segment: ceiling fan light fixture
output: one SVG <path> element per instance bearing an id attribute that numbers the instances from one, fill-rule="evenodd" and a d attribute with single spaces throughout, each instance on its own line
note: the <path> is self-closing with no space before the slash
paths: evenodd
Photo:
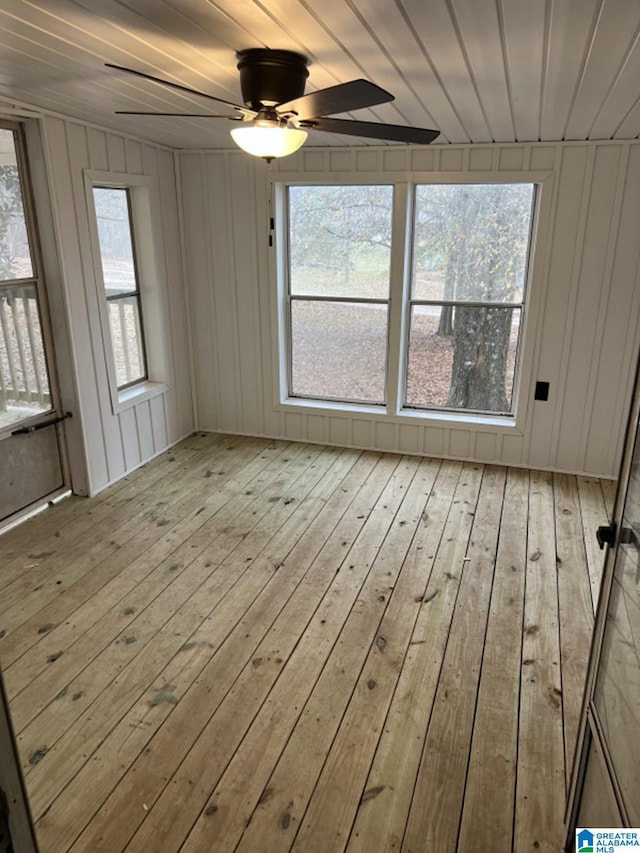
<path id="1" fill-rule="evenodd" d="M 239 127 L 231 130 L 231 135 L 235 143 L 248 154 L 269 160 L 273 158 L 288 156 L 298 150 L 304 143 L 308 135 L 306 131 L 276 125 L 266 126 L 261 126 L 257 124 L 252 124 Z"/>

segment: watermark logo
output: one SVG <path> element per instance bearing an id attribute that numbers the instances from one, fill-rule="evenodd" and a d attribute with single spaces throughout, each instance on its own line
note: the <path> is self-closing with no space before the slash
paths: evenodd
<path id="1" fill-rule="evenodd" d="M 640 853 L 640 829 L 602 828 L 577 828 L 575 838 L 576 844 L 575 849 L 577 853 L 620 853 L 627 851 L 636 850 Z"/>
<path id="2" fill-rule="evenodd" d="M 577 853 L 593 853 L 594 835 L 589 829 L 584 829 L 576 832 L 576 849 Z"/>

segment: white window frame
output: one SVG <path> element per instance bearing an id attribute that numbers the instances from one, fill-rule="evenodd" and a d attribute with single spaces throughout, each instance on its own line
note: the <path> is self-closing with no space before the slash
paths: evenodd
<path id="1" fill-rule="evenodd" d="M 275 316 L 278 388 L 275 406 L 279 411 L 329 415 L 342 414 L 369 419 L 373 416 L 392 422 L 423 425 L 428 422 L 444 427 L 476 426 L 510 434 L 523 434 L 533 391 L 533 360 L 539 320 L 544 302 L 548 239 L 546 224 L 550 219 L 554 177 L 552 172 L 523 171 L 519 172 L 411 173 L 394 180 L 381 173 L 294 175 L 279 175 L 273 185 L 275 212 L 275 263 L 272 267 L 277 295 Z M 516 382 L 514 389 L 513 413 L 509 415 L 448 410 L 404 408 L 404 386 L 409 336 L 414 185 L 439 184 L 487 184 L 528 183 L 535 185 L 535 201 L 533 205 L 524 308 L 522 312 Z M 302 186 L 377 184 L 394 186 L 390 288 L 386 405 L 335 402 L 294 397 L 289 394 L 289 355 L 291 347 L 287 298 L 288 284 L 288 232 L 287 187 Z"/>
<path id="2" fill-rule="evenodd" d="M 116 414 L 166 392 L 169 387 L 167 383 L 168 371 L 165 348 L 162 344 L 162 331 L 166 326 L 157 270 L 151 197 L 152 183 L 149 176 L 99 171 L 86 169 L 84 173 L 85 192 L 95 280 L 98 297 L 101 333 L 108 379 L 112 410 Z M 93 191 L 94 187 L 122 189 L 128 190 L 132 235 L 135 251 L 137 276 L 143 328 L 143 340 L 148 378 L 119 390 L 118 386 L 104 282 L 96 212 Z"/>
<path id="3" fill-rule="evenodd" d="M 308 294 L 291 294 L 289 275 L 290 267 L 288 257 L 289 216 L 287 207 L 286 213 L 287 223 L 287 246 L 286 275 L 282 280 L 284 298 L 286 302 L 285 306 L 287 329 L 287 392 L 290 399 L 309 403 L 310 398 L 291 392 L 293 378 L 292 339 L 292 315 L 291 306 L 296 301 L 339 303 L 357 305 L 382 305 L 386 307 L 389 323 L 391 314 L 391 266 L 392 260 L 390 252 L 389 277 L 389 289 L 386 297 L 364 297 L 324 296 L 320 297 Z M 325 397 L 317 397 L 312 400 L 332 406 L 372 406 L 378 409 L 385 406 L 385 403 L 370 403 L 344 399 L 342 400 Z M 396 205 L 394 185 L 392 181 L 378 181 L 375 186 L 384 186 L 393 189 L 392 206 Z M 389 367 L 388 360 L 385 364 L 384 386 L 386 400 L 389 386 L 388 375 Z M 344 182 L 340 186 L 370 186 L 361 182 Z M 393 231 L 393 213 L 392 215 L 391 226 Z M 387 340 L 387 352 L 389 347 Z"/>

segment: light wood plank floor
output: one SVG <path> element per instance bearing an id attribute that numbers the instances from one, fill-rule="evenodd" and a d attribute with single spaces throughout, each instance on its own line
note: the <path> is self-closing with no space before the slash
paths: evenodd
<path id="1" fill-rule="evenodd" d="M 325 853 L 395 851 L 558 851 L 602 559 L 595 543 L 595 525 L 605 521 L 614 496 L 612 483 L 533 471 L 219 435 L 195 435 L 92 500 L 72 498 L 0 538 L 0 655 L 42 853 L 144 851 L 203 853 L 217 851 Z"/>

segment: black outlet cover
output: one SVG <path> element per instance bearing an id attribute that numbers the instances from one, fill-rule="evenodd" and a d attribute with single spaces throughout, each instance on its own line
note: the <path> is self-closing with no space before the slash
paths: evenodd
<path id="1" fill-rule="evenodd" d="M 537 381 L 535 386 L 535 390 L 534 399 L 542 401 L 548 401 L 549 395 L 549 382 L 541 381 Z"/>

